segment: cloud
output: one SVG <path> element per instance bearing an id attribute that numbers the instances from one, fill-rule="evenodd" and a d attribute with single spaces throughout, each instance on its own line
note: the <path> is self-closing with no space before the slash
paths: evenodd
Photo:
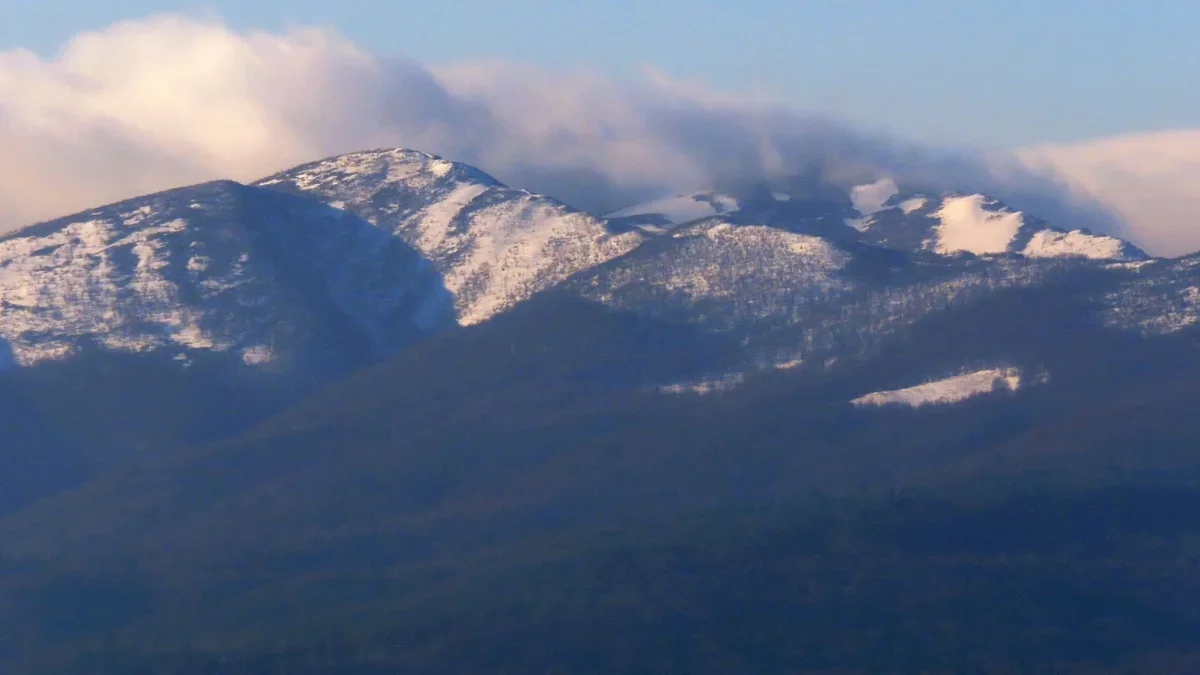
<path id="1" fill-rule="evenodd" d="M 1123 136 L 1069 145 L 1037 147 L 1021 151 L 1020 156 L 1030 166 L 1050 171 L 1062 177 L 1076 194 L 1104 205 L 1128 222 L 1140 243 L 1150 251 L 1163 255 L 1179 255 L 1200 250 L 1200 128 Z"/>
<path id="2" fill-rule="evenodd" d="M 480 62 L 431 68 L 413 61 L 375 58 L 331 30 L 308 28 L 282 33 L 232 31 L 219 21 L 160 15 L 77 36 L 50 61 L 18 49 L 0 55 L 0 226 L 10 227 L 157 190 L 217 178 L 249 180 L 316 158 L 359 149 L 396 146 L 417 148 L 477 165 L 508 183 L 546 193 L 593 212 L 607 212 L 662 193 L 738 186 L 761 181 L 847 188 L 886 177 L 907 189 L 983 191 L 1058 223 L 1122 234 L 1123 223 L 1057 176 L 1033 170 L 1012 158 L 983 157 L 967 151 L 930 148 L 856 130 L 836 120 L 794 111 L 767 96 L 724 93 L 649 70 L 636 82 L 619 82 L 585 71 L 555 72 L 503 62 Z"/>

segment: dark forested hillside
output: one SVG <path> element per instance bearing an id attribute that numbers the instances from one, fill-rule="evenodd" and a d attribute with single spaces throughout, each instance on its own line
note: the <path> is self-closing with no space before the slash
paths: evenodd
<path id="1" fill-rule="evenodd" d="M 382 565 L 363 551 L 337 569 L 303 576 L 268 593 L 226 594 L 224 606 L 157 614 L 154 628 L 143 621 L 123 636 L 44 656 L 46 667 L 88 673 L 577 673 L 879 672 L 1119 673 L 1190 672 L 1200 661 L 1200 590 L 1193 569 L 1200 547 L 1200 502 L 1194 485 L 1171 488 L 1126 487 L 1068 492 L 1015 493 L 999 499 L 952 500 L 926 494 L 866 502 L 822 501 L 803 508 L 764 508 L 699 514 L 685 519 L 523 540 L 462 556 L 415 564 Z M 68 591 L 111 601 L 113 592 L 81 585 L 42 592 L 52 598 Z"/>
<path id="2" fill-rule="evenodd" d="M 718 337 L 551 293 L 484 324 L 431 339 L 320 393 L 240 437 L 108 475 L 0 521 L 0 548 L 6 561 L 0 619 L 14 627 L 8 648 L 63 672 L 547 672 L 1021 672 L 1049 662 L 1080 671 L 1185 672 L 1198 653 L 1195 581 L 1200 430 L 1191 420 L 1200 380 L 1191 336 L 1146 342 L 1100 331 L 1061 306 L 1062 294 L 1011 293 L 973 311 L 1003 319 L 989 331 L 958 311 L 933 317 L 864 360 L 836 370 L 758 373 L 732 391 L 711 395 L 664 393 L 659 385 L 733 358 L 737 348 Z M 951 406 L 854 408 L 853 396 L 909 381 L 922 364 L 983 362 L 986 357 L 1052 371 L 1046 381 L 1013 394 L 996 393 Z"/>

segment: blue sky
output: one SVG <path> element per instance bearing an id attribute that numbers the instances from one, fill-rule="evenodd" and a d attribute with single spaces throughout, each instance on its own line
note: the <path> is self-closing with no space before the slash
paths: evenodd
<path id="1" fill-rule="evenodd" d="M 1010 147 L 1097 137 L 1127 132 L 1200 126 L 1200 89 L 1198 85 L 1200 2 L 1189 0 L 1108 1 L 1104 0 L 757 0 L 750 2 L 623 0 L 576 2 L 541 0 L 472 0 L 412 1 L 360 0 L 215 0 L 204 4 L 163 0 L 0 0 L 0 49 L 27 47 L 47 57 L 76 32 L 162 11 L 217 14 L 235 28 L 282 29 L 295 24 L 330 25 L 372 52 L 440 63 L 483 58 L 501 58 L 551 67 L 583 67 L 620 77 L 636 77 L 639 68 L 650 64 L 677 78 L 696 79 L 726 90 L 767 90 L 801 108 L 824 112 L 919 140 L 984 147 Z"/>

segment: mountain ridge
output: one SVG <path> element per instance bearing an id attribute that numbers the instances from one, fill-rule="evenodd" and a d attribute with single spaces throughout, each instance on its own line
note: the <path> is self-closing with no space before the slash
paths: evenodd
<path id="1" fill-rule="evenodd" d="M 257 322 L 228 309 L 223 323 L 242 321 L 245 334 L 221 341 L 195 323 L 206 315 L 179 296 L 210 291 L 236 293 L 239 261 L 227 261 L 220 279 L 203 254 L 188 256 L 183 285 L 154 272 L 172 265 L 159 250 L 166 239 L 189 235 L 189 217 L 217 230 L 234 224 L 264 231 L 276 263 L 296 254 L 294 279 L 303 280 L 315 269 L 324 281 L 304 282 L 307 298 L 325 297 L 321 285 L 340 284 L 330 309 L 370 343 L 366 351 L 381 359 L 426 334 L 485 320 L 561 283 L 586 296 L 620 304 L 642 297 L 648 311 L 665 302 L 685 312 L 766 293 L 794 306 L 789 319 L 759 304 L 754 321 L 808 322 L 798 311 L 816 301 L 831 309 L 855 296 L 877 305 L 936 268 L 947 279 L 927 302 L 943 303 L 982 282 L 985 288 L 1028 283 L 1067 268 L 1164 269 L 1157 261 L 1116 238 L 1063 230 L 980 195 L 904 195 L 887 179 L 841 192 L 825 186 L 808 200 L 777 190 L 753 188 L 740 197 L 705 192 L 627 208 L 600 220 L 542 195 L 508 187 L 477 168 L 411 149 L 381 149 L 336 155 L 282 171 L 249 184 L 219 181 L 138 198 L 25 228 L 0 238 L 0 335 L 14 363 L 66 356 L 82 339 L 129 351 L 178 348 L 174 357 L 186 365 L 200 352 L 237 350 L 245 367 L 264 367 L 273 358 L 266 337 L 252 337 Z M 1124 284 L 1131 293 L 1138 289 L 1138 326 L 1189 324 L 1195 311 L 1191 287 L 1181 283 L 1172 302 L 1154 301 L 1154 284 L 1175 283 L 1156 273 L 1156 281 Z M 422 302 L 387 299 L 389 282 L 378 281 L 390 273 L 438 280 Z M 803 258 L 818 247 L 827 252 L 823 286 L 806 286 Z M 380 311 L 405 312 L 412 329 L 393 335 L 382 328 Z M 39 314 L 37 299 L 55 286 L 46 279 L 79 276 Z M 75 297 L 104 306 L 89 322 L 70 317 Z M 299 233 L 326 238 L 336 249 L 294 247 L 286 238 Z M 126 248 L 137 261 L 104 280 L 108 258 Z M 1110 326 L 1122 323 L 1121 290 L 1105 295 Z M 811 344 L 826 339 L 810 332 L 783 331 L 775 340 Z M 737 314 L 726 309 L 709 318 L 679 316 L 686 321 L 732 320 Z M 800 354 L 787 355 L 751 358 L 791 364 Z M 141 322 L 152 328 L 120 336 L 120 328 Z M 637 268 L 642 289 L 631 294 L 629 271 Z M 150 306 L 154 296 L 162 306 L 183 303 L 173 314 Z M 673 270 L 671 280 L 651 281 L 665 266 Z M 1164 263 L 1186 278 L 1188 268 L 1181 263 Z M 277 264 L 264 275 L 287 271 Z M 707 242 L 702 255 L 694 242 Z"/>

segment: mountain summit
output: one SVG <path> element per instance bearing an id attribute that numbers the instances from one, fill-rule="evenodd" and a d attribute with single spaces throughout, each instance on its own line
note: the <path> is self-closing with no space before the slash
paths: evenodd
<path id="1" fill-rule="evenodd" d="M 256 186 L 307 197 L 356 215 L 420 251 L 442 275 L 447 288 L 454 297 L 458 321 L 465 325 L 481 322 L 539 291 L 547 289 L 575 273 L 633 250 L 644 240 L 638 233 L 612 234 L 600 220 L 544 196 L 505 186 L 473 167 L 412 150 L 381 150 L 348 154 L 301 166 L 256 182 Z"/>

